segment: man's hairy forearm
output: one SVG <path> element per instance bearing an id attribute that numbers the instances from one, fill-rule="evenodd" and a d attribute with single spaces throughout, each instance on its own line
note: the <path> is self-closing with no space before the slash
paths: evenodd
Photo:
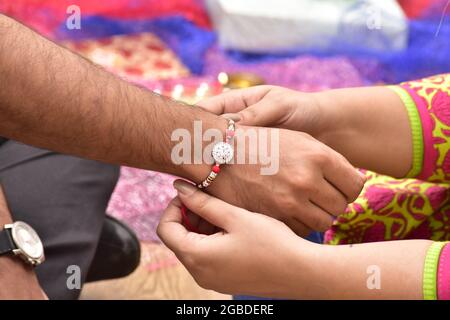
<path id="1" fill-rule="evenodd" d="M 192 125 L 195 118 L 201 120 L 205 129 L 212 127 L 225 128 L 226 121 L 200 109 L 175 102 L 123 81 L 77 55 L 60 47 L 13 20 L 0 15 L 0 135 L 32 145 L 61 152 L 112 163 L 122 164 L 176 174 L 191 179 L 204 175 L 208 170 L 201 166 L 174 166 L 170 158 L 172 143 L 170 139 L 172 131 L 178 128 L 185 128 L 192 132 Z"/>

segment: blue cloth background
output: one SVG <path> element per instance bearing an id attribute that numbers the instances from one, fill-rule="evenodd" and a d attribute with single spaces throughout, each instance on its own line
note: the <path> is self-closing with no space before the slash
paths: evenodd
<path id="1" fill-rule="evenodd" d="M 398 82 L 450 71 L 450 17 L 446 16 L 441 23 L 440 17 L 409 21 L 409 39 L 407 49 L 397 52 L 378 52 L 350 46 L 338 38 L 334 39 L 333 49 L 324 52 L 311 50 L 306 51 L 301 48 L 293 48 L 288 52 L 277 54 L 253 54 L 237 51 L 229 51 L 228 53 L 231 58 L 243 64 L 286 59 L 303 54 L 312 54 L 322 57 L 343 55 L 355 58 L 361 57 L 374 59 L 381 62 L 385 71 L 377 75 L 378 79 L 371 79 L 372 82 L 382 81 L 389 82 Z M 58 38 L 65 39 L 79 40 L 89 38 L 100 38 L 118 34 L 131 34 L 145 31 L 156 33 L 177 54 L 185 65 L 195 74 L 201 75 L 203 70 L 205 53 L 216 41 L 216 34 L 212 31 L 198 27 L 181 16 L 175 16 L 146 20 L 124 20 L 108 18 L 100 16 L 87 16 L 82 19 L 82 30 L 69 30 L 62 24 L 56 33 Z"/>

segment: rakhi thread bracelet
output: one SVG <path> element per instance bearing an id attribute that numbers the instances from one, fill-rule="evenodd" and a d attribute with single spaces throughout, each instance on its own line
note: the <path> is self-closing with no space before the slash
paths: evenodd
<path id="1" fill-rule="evenodd" d="M 192 226 L 192 225 L 189 220 L 187 212 L 189 212 L 188 211 L 187 207 L 183 204 L 181 204 L 181 208 L 180 208 L 182 216 L 182 220 L 183 224 L 187 229 L 189 231 L 197 233 L 200 233 L 198 229 Z"/>
<path id="2" fill-rule="evenodd" d="M 228 119 L 228 125 L 226 131 L 226 137 L 224 142 L 220 142 L 215 144 L 212 150 L 212 156 L 215 162 L 207 178 L 196 186 L 200 189 L 204 189 L 211 185 L 211 184 L 216 178 L 220 172 L 220 165 L 226 164 L 230 163 L 233 158 L 234 152 L 233 143 L 232 145 L 235 134 L 235 123 L 232 119 Z"/>
<path id="3" fill-rule="evenodd" d="M 232 119 L 228 119 L 228 124 L 225 135 L 225 142 L 220 142 L 215 144 L 212 150 L 212 156 L 215 162 L 207 178 L 196 186 L 200 189 L 204 189 L 211 185 L 211 184 L 216 178 L 220 172 L 220 165 L 226 164 L 230 162 L 233 158 L 234 153 L 233 142 L 235 134 L 235 123 Z M 187 212 L 189 211 L 183 203 L 181 209 L 182 219 L 183 223 L 190 232 L 200 233 L 198 229 L 192 226 L 189 221 Z"/>

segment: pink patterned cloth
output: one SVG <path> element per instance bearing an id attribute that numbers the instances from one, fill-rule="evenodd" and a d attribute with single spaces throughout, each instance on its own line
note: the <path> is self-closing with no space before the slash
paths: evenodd
<path id="1" fill-rule="evenodd" d="M 169 202 L 176 194 L 172 184 L 175 178 L 169 175 L 156 172 L 126 167 L 122 167 L 120 178 L 110 201 L 107 211 L 109 214 L 124 221 L 134 229 L 141 240 L 158 242 L 160 241 L 155 232 L 161 215 Z"/>
<path id="2" fill-rule="evenodd" d="M 415 81 L 411 81 L 401 84 L 405 88 L 413 99 L 419 112 L 422 128 L 424 150 L 423 165 L 422 171 L 417 178 L 424 180 L 435 182 L 450 182 L 450 74 L 443 74 Z"/>

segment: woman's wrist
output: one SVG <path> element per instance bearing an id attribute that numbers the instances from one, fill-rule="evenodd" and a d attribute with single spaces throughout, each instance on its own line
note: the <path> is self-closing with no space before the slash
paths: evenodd
<path id="1" fill-rule="evenodd" d="M 324 298 L 337 299 L 419 299 L 423 298 L 422 289 L 422 277 L 425 257 L 428 249 L 433 242 L 428 240 L 407 240 L 403 241 L 378 242 L 361 244 L 333 246 L 329 245 L 323 247 L 323 251 L 319 258 L 321 267 L 321 275 L 316 276 L 319 285 L 326 286 L 330 294 Z"/>
<path id="2" fill-rule="evenodd" d="M 317 130 L 322 130 L 315 137 L 346 157 L 353 165 L 396 177 L 404 177 L 411 168 L 413 155 L 411 131 L 408 114 L 401 100 L 396 93 L 385 87 L 369 87 L 367 88 L 359 88 L 341 89 L 326 91 L 316 94 L 319 108 L 320 125 Z"/>
<path id="3" fill-rule="evenodd" d="M 335 112 L 336 106 L 328 99 L 329 91 L 311 93 L 297 92 L 293 95 L 288 95 L 284 98 L 287 100 L 280 104 L 288 105 L 293 107 L 289 108 L 281 127 L 287 129 L 305 132 L 319 140 L 325 136 L 327 136 L 338 129 L 344 127 L 339 122 L 346 119 L 343 117 L 339 117 L 339 113 Z"/>
<path id="4" fill-rule="evenodd" d="M 284 251 L 280 261 L 286 261 L 280 267 L 278 274 L 283 277 L 283 292 L 278 296 L 279 298 L 300 299 L 326 299 L 331 297 L 330 289 L 326 282 L 322 281 L 324 273 L 328 273 L 328 269 L 331 264 L 329 254 L 324 245 L 317 244 L 298 237 L 290 243 L 289 247 Z"/>
<path id="5" fill-rule="evenodd" d="M 286 259 L 291 262 L 291 269 L 297 272 L 285 280 L 286 291 L 285 298 L 302 299 L 422 299 L 422 277 L 425 255 L 432 242 L 425 240 L 415 240 L 362 244 L 337 246 L 310 244 L 304 241 L 295 245 L 299 248 L 292 256 L 295 261 Z"/>
<path id="6" fill-rule="evenodd" d="M 355 125 L 354 119 L 356 115 L 352 112 L 351 103 L 345 99 L 345 95 L 341 94 L 338 90 L 329 90 L 311 94 L 316 110 L 315 112 L 317 116 L 316 125 L 313 130 L 312 135 L 317 139 L 336 150 L 346 150 L 347 148 L 346 144 L 357 141 L 359 137 L 359 126 Z"/>

